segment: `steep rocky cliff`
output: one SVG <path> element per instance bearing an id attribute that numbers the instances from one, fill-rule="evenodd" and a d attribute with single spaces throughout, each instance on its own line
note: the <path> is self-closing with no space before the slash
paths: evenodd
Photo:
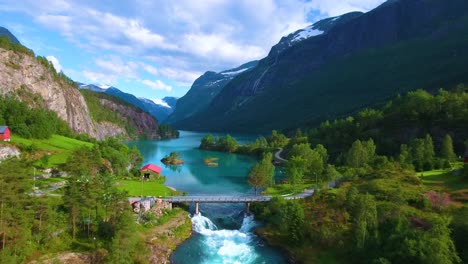
<path id="1" fill-rule="evenodd" d="M 84 133 L 94 138 L 101 139 L 111 136 L 122 136 L 128 138 L 142 137 L 149 138 L 159 138 L 157 121 L 146 113 L 115 103 L 102 102 L 108 107 L 126 118 L 123 120 L 129 120 L 128 123 L 120 122 L 97 121 L 92 118 L 92 114 L 84 98 L 74 83 L 63 75 L 55 73 L 51 67 L 30 54 L 0 48 L 0 95 L 12 94 L 21 100 L 26 102 L 32 107 L 44 107 L 57 113 L 58 117 L 66 121 L 72 130 L 76 133 Z"/>
<path id="2" fill-rule="evenodd" d="M 100 104 L 104 107 L 108 109 L 117 113 L 122 119 L 126 119 L 130 126 L 133 132 L 140 137 L 148 138 L 152 139 L 156 139 L 160 138 L 158 131 L 159 128 L 157 120 L 147 113 L 133 106 L 116 103 L 114 100 L 100 99 Z M 122 128 L 118 128 L 113 131 L 118 134 L 122 134 L 127 133 L 131 131 L 126 131 Z M 108 132 L 112 134 L 112 130 Z"/>
<path id="3" fill-rule="evenodd" d="M 38 95 L 42 98 L 45 107 L 57 113 L 59 117 L 67 122 L 75 133 L 84 133 L 88 134 L 92 137 L 97 137 L 97 132 L 90 116 L 88 108 L 78 89 L 69 84 L 55 80 L 53 76 L 48 69 L 38 62 L 36 58 L 28 55 L 0 48 L 0 94 L 4 95 L 8 93 L 18 94 L 25 91 L 34 94 Z"/>
<path id="4" fill-rule="evenodd" d="M 315 124 L 326 119 L 333 119 L 389 99 L 400 93 L 419 88 L 434 89 L 468 81 L 468 38 L 468 2 L 461 0 L 444 1 L 422 0 L 392 0 L 365 14 L 355 13 L 325 20 L 285 37 L 274 47 L 266 58 L 262 59 L 254 69 L 240 74 L 224 87 L 204 111 L 176 124 L 177 128 L 193 130 L 252 131 L 267 131 L 273 129 L 296 127 L 309 124 Z"/>
<path id="5" fill-rule="evenodd" d="M 139 98 L 131 94 L 122 91 L 115 87 L 104 85 L 86 84 L 77 82 L 79 89 L 84 89 L 107 94 L 111 95 L 120 99 L 130 104 L 147 112 L 157 120 L 162 123 L 175 109 L 175 105 L 178 99 L 174 97 L 166 97 L 161 100 L 153 100 L 145 98 Z"/>

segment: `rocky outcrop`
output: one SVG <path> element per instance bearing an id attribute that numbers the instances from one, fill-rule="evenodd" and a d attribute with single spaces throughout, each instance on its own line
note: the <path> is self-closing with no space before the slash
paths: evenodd
<path id="1" fill-rule="evenodd" d="M 115 102 L 105 99 L 100 99 L 101 105 L 107 108 L 112 111 L 116 112 L 130 123 L 131 127 L 136 130 L 136 134 L 142 137 L 150 139 L 159 139 L 160 137 L 158 131 L 159 127 L 157 121 L 151 116 L 147 113 L 135 107 L 133 107 L 115 103 Z M 115 136 L 125 134 L 129 136 L 126 132 L 125 129 L 117 127 L 113 124 L 108 122 L 103 123 L 99 124 L 100 128 L 97 130 L 116 134 L 112 136 Z M 107 135 L 107 133 L 102 134 Z"/>
<path id="2" fill-rule="evenodd" d="M 65 81 L 65 78 L 60 78 L 41 63 L 34 57 L 28 54 L 11 51 L 0 48 L 0 95 L 12 94 L 21 100 L 26 102 L 32 107 L 44 107 L 57 113 L 58 117 L 67 122 L 71 129 L 76 133 L 85 133 L 92 137 L 100 140 L 108 137 L 116 136 L 129 138 L 132 137 L 141 137 L 154 139 L 159 138 L 157 121 L 147 113 L 131 107 L 106 100 L 100 102 L 112 111 L 119 113 L 130 125 L 125 127 L 120 124 L 116 124 L 109 122 L 96 122 L 91 118 L 90 111 L 84 98 L 77 87 L 70 82 Z M 136 130 L 133 134 L 127 130 Z"/>
<path id="3" fill-rule="evenodd" d="M 102 85 L 86 84 L 77 82 L 77 84 L 80 89 L 90 90 L 95 92 L 104 93 L 118 98 L 142 110 L 147 112 L 157 120 L 162 123 L 174 110 L 178 98 L 174 97 L 165 97 L 161 100 L 153 100 L 145 98 L 137 97 L 132 94 L 126 93 L 118 89 L 118 88 L 106 85 Z"/>
<path id="4" fill-rule="evenodd" d="M 77 88 L 69 84 L 55 80 L 53 76 L 48 69 L 38 62 L 36 58 L 25 54 L 18 53 L 0 48 L 0 94 L 4 95 L 8 93 L 18 94 L 18 92 L 28 93 L 41 96 L 43 102 L 43 106 L 57 113 L 59 117 L 68 123 L 72 130 L 78 133 L 85 133 L 93 137 L 97 138 L 97 131 L 90 117 L 89 111 L 84 99 Z"/>
<path id="5" fill-rule="evenodd" d="M 100 122 L 96 124 L 96 129 L 97 133 L 96 138 L 99 139 L 103 139 L 107 137 L 119 137 L 123 136 L 128 138 L 127 131 L 123 128 L 116 125 L 110 122 Z"/>
<path id="6" fill-rule="evenodd" d="M 20 151 L 16 148 L 12 146 L 4 145 L 0 145 L 0 162 L 8 158 L 15 157 L 19 157 L 20 155 Z"/>

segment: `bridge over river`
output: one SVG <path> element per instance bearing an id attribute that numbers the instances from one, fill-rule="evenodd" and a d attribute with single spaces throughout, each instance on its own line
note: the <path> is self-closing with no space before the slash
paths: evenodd
<path id="1" fill-rule="evenodd" d="M 261 195 L 250 195 L 246 196 L 240 195 L 236 196 L 218 195 L 197 195 L 193 196 L 172 196 L 160 199 L 169 203 L 184 203 L 186 202 L 191 203 L 195 203 L 195 213 L 198 214 L 199 212 L 199 203 L 246 203 L 248 213 L 249 209 L 250 203 L 257 202 L 267 202 L 271 200 L 274 196 Z M 314 193 L 314 188 L 304 190 L 302 193 L 295 195 L 283 195 L 284 199 L 288 200 L 297 199 L 303 199 L 312 196 Z"/>

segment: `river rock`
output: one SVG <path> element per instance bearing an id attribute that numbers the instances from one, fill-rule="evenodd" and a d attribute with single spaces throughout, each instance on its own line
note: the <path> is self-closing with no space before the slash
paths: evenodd
<path id="1" fill-rule="evenodd" d="M 16 147 L 10 146 L 0 146 L 0 163 L 3 159 L 4 160 L 11 157 L 18 157 L 20 156 L 20 152 Z"/>

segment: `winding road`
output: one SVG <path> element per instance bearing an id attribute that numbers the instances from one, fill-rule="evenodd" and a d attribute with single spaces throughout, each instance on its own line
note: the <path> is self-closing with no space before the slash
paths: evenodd
<path id="1" fill-rule="evenodd" d="M 282 153 L 283 149 L 284 148 L 279 148 L 279 150 L 274 154 L 276 155 L 274 155 L 276 159 L 283 162 L 287 162 L 288 160 L 282 158 L 280 155 Z"/>

